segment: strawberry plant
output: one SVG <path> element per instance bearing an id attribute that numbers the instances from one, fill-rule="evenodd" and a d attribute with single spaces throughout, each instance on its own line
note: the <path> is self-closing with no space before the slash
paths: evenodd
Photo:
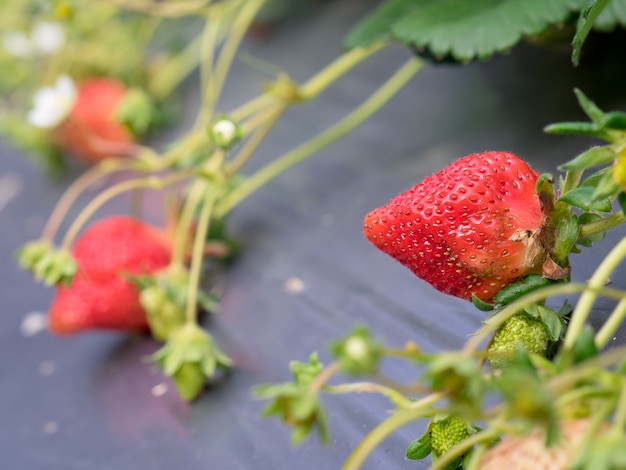
<path id="1" fill-rule="evenodd" d="M 572 42 L 574 64 L 582 58 L 584 40 L 592 28 L 607 30 L 626 23 L 626 4 L 623 0 L 477 1 L 387 0 L 348 35 L 346 52 L 302 84 L 282 72 L 256 97 L 226 112 L 219 101 L 239 46 L 251 26 L 282 3 L 246 0 L 172 2 L 96 1 L 87 5 L 62 0 L 0 3 L 9 13 L 0 19 L 7 32 L 0 64 L 15 69 L 15 75 L 0 78 L 3 112 L 0 127 L 5 136 L 27 151 L 43 155 L 48 166 L 58 164 L 61 151 L 93 165 L 61 197 L 39 239 L 26 243 L 18 253 L 19 264 L 57 292 L 48 313 L 50 331 L 61 336 L 98 330 L 149 334 L 163 344 L 149 359 L 171 378 L 183 400 L 195 401 L 208 381 L 236 364 L 201 324 L 201 315 L 219 312 L 219 294 L 204 274 L 233 258 L 238 246 L 227 229 L 231 212 L 266 183 L 354 129 L 387 102 L 430 61 L 464 62 L 488 59 L 524 40 L 543 43 Z M 517 464 L 556 465 L 560 468 L 623 468 L 626 416 L 624 347 L 607 350 L 606 345 L 626 316 L 625 293 L 606 284 L 626 254 L 626 241 L 619 242 L 587 283 L 571 283 L 570 258 L 603 238 L 606 232 L 626 222 L 626 113 L 602 111 L 579 89 L 575 95 L 590 121 L 548 125 L 547 132 L 577 134 L 605 141 L 560 166 L 561 174 L 538 174 L 520 155 L 496 150 L 466 155 L 364 216 L 364 237 L 440 292 L 464 299 L 486 314 L 482 325 L 459 350 L 426 354 L 415 342 L 393 349 L 362 325 L 332 345 L 333 362 L 325 366 L 314 352 L 307 362 L 291 361 L 292 382 L 258 386 L 255 394 L 268 402 L 264 413 L 293 427 L 293 443 L 303 442 L 313 431 L 328 442 L 332 418 L 322 403 L 325 394 L 378 393 L 389 399 L 396 410 L 361 440 L 346 460 L 345 469 L 357 469 L 387 436 L 408 423 L 424 419 L 426 432 L 407 444 L 406 458 L 420 461 L 432 455 L 432 469 L 501 468 L 514 451 L 525 456 Z M 291 107 L 308 103 L 361 63 L 395 41 L 411 48 L 416 54 L 347 117 L 248 175 L 246 167 L 268 133 Z M 200 108 L 193 124 L 165 148 L 155 148 L 140 138 L 166 120 L 175 91 L 197 68 Z M 152 190 L 167 194 L 162 225 L 151 224 L 141 216 L 141 197 Z M 392 357 L 417 366 L 414 383 L 397 383 L 384 376 L 384 362 Z M 587 325 L 598 296 L 618 300 L 615 309 L 597 332 Z M 105 204 L 126 192 L 132 194 L 129 212 L 90 222 Z M 66 220 L 80 195 L 102 182 L 108 183 L 71 221 Z M 131 57 L 111 53 L 132 42 L 138 44 Z M 561 298 L 581 294 L 574 306 Z M 341 374 L 360 381 L 333 382 Z M 34 63 L 44 72 L 33 75 Z"/>

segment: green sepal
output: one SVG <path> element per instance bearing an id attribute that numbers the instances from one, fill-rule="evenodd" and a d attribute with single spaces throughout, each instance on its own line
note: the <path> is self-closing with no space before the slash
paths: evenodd
<path id="1" fill-rule="evenodd" d="M 300 445 L 316 427 L 321 441 L 325 443 L 329 442 L 328 417 L 319 399 L 318 391 L 310 386 L 323 370 L 323 366 L 319 361 L 315 352 L 310 357 L 308 363 L 292 361 L 290 367 L 294 381 L 280 384 L 268 384 L 257 386 L 254 390 L 254 394 L 257 398 L 271 400 L 262 413 L 262 417 L 270 417 L 276 415 L 284 422 L 292 427 L 292 442 Z"/>
<path id="2" fill-rule="evenodd" d="M 551 341 L 558 341 L 562 336 L 564 329 L 564 321 L 561 315 L 553 309 L 540 304 L 532 304 L 524 308 L 525 312 L 532 317 L 541 321 L 544 325 Z"/>
<path id="3" fill-rule="evenodd" d="M 604 118 L 605 114 L 597 105 L 586 96 L 583 91 L 575 87 L 574 91 L 575 95 L 580 106 L 587 116 L 596 124 L 600 124 Z"/>
<path id="4" fill-rule="evenodd" d="M 618 195 L 617 200 L 619 205 L 623 213 L 626 214 L 626 193 L 624 192 L 622 192 Z"/>
<path id="5" fill-rule="evenodd" d="M 472 292 L 471 300 L 472 302 L 479 310 L 484 311 L 493 311 L 496 306 L 483 301 L 477 296 L 473 293 Z"/>
<path id="6" fill-rule="evenodd" d="M 143 90 L 138 88 L 134 88 L 127 91 L 115 112 L 115 116 L 118 122 L 126 126 L 131 133 L 136 136 L 141 136 L 146 134 L 150 128 L 154 120 L 155 109 L 150 96 Z"/>
<path id="7" fill-rule="evenodd" d="M 593 329 L 588 325 L 586 325 L 580 332 L 574 343 L 572 348 L 573 360 L 575 364 L 579 363 L 596 356 L 599 352 L 595 342 L 595 334 Z"/>
<path id="8" fill-rule="evenodd" d="M 590 186 L 580 186 L 569 191 L 559 198 L 559 202 L 564 202 L 570 205 L 587 211 L 592 210 L 602 212 L 610 212 L 612 209 L 611 201 L 606 197 L 600 197 L 596 196 L 597 189 Z"/>
<path id="9" fill-rule="evenodd" d="M 580 232 L 578 218 L 574 215 L 570 216 L 570 217 L 562 219 L 559 224 L 557 230 L 557 234 L 554 245 L 552 249 L 552 257 L 558 262 L 565 261 L 574 247 L 578 239 L 579 233 Z"/>
<path id="10" fill-rule="evenodd" d="M 623 190 L 615 179 L 614 170 L 611 166 L 606 171 L 598 182 L 593 195 L 593 200 L 597 201 L 603 199 L 607 198 L 613 200 Z"/>
<path id="11" fill-rule="evenodd" d="M 34 241 L 26 244 L 18 251 L 17 255 L 20 266 L 24 269 L 32 271 L 35 278 L 40 281 L 49 286 L 54 286 L 62 283 L 69 285 L 72 281 L 78 269 L 78 266 L 71 252 L 64 249 L 56 249 L 48 241 Z"/>
<path id="12" fill-rule="evenodd" d="M 19 248 L 16 253 L 19 266 L 25 270 L 32 270 L 37 262 L 54 249 L 53 245 L 49 242 L 44 240 L 35 240 L 26 243 Z"/>
<path id="13" fill-rule="evenodd" d="M 545 286 L 552 284 L 552 280 L 545 278 L 538 274 L 532 274 L 527 276 L 521 281 L 507 285 L 498 292 L 494 298 L 499 305 L 506 305 L 528 293 Z"/>
<path id="14" fill-rule="evenodd" d="M 618 111 L 612 111 L 604 115 L 600 122 L 600 127 L 604 129 L 619 130 L 626 130 L 626 113 Z"/>
<path id="15" fill-rule="evenodd" d="M 587 122 L 565 122 L 552 124 L 544 127 L 544 132 L 551 134 L 571 134 L 595 137 L 606 140 L 610 140 L 609 134 L 604 130 L 598 128 L 595 124 Z"/>
<path id="16" fill-rule="evenodd" d="M 331 348 L 333 356 L 337 359 L 342 371 L 349 374 L 360 375 L 373 374 L 378 370 L 380 361 L 382 357 L 384 348 L 382 344 L 372 338 L 371 333 L 364 327 L 358 327 L 345 338 L 332 343 Z"/>
<path id="17" fill-rule="evenodd" d="M 214 377 L 218 368 L 229 368 L 232 364 L 231 360 L 215 343 L 211 336 L 197 325 L 192 323 L 188 323 L 179 329 L 171 333 L 165 345 L 150 357 L 152 361 L 160 365 L 165 374 L 174 378 L 179 370 L 186 364 L 194 364 L 193 368 L 186 367 L 185 372 L 178 373 L 178 378 L 174 381 L 176 385 L 185 395 L 185 400 L 192 400 L 195 396 L 189 398 L 188 390 L 196 388 L 197 376 L 197 371 L 201 371 L 204 375 L 205 380 Z"/>
<path id="18" fill-rule="evenodd" d="M 430 432 L 427 430 L 421 437 L 411 442 L 406 451 L 405 457 L 410 460 L 421 460 L 425 458 L 431 454 L 432 450 Z"/>
<path id="19" fill-rule="evenodd" d="M 573 170 L 581 170 L 597 166 L 605 165 L 611 163 L 617 156 L 617 155 L 613 147 L 609 145 L 603 146 L 596 146 L 580 154 L 576 157 L 568 162 L 560 166 L 559 168 L 566 171 Z"/>
<path id="20" fill-rule="evenodd" d="M 572 46 L 573 48 L 571 60 L 576 67 L 579 64 L 582 47 L 584 42 L 592 28 L 596 20 L 607 4 L 609 0 L 589 0 L 581 12 L 578 21 L 577 20 L 576 32 L 572 41 Z"/>
<path id="21" fill-rule="evenodd" d="M 600 241 L 605 237 L 605 233 L 601 232 L 590 236 L 578 239 L 576 243 L 579 245 L 587 247 L 591 247 L 593 243 Z M 578 217 L 579 225 L 582 226 L 586 224 L 598 221 L 603 219 L 602 215 L 587 212 L 582 214 Z"/>

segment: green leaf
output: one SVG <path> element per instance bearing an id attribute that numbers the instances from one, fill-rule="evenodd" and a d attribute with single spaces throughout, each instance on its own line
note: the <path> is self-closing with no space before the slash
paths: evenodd
<path id="1" fill-rule="evenodd" d="M 572 57 L 572 61 L 576 67 L 579 63 L 582 46 L 587 36 L 591 30 L 596 20 L 607 4 L 610 0 L 590 0 L 581 12 L 577 25 L 577 30 L 572 42 L 573 50 Z"/>
<path id="2" fill-rule="evenodd" d="M 587 324 L 581 331 L 576 339 L 572 349 L 574 363 L 579 363 L 597 355 L 599 351 L 595 343 L 595 335 L 593 329 Z"/>
<path id="3" fill-rule="evenodd" d="M 573 206 L 587 211 L 592 210 L 603 212 L 610 212 L 612 209 L 611 201 L 606 197 L 597 198 L 596 193 L 597 189 L 590 186 L 580 186 L 582 187 L 575 188 L 569 191 L 559 199 L 560 202 L 564 202 Z"/>
<path id="4" fill-rule="evenodd" d="M 582 0 L 476 0 L 470 1 L 448 0 L 390 0 L 377 9 L 354 29 L 349 35 L 347 42 L 348 47 L 361 46 L 388 35 L 405 45 L 419 49 L 427 49 L 435 57 L 451 56 L 456 60 L 465 62 L 477 58 L 486 60 L 498 52 L 509 50 L 526 35 L 535 35 L 544 31 L 549 25 L 564 22 L 573 10 L 580 8 L 583 4 Z"/>
<path id="5" fill-rule="evenodd" d="M 611 0 L 604 10 L 601 12 L 594 25 L 594 29 L 602 31 L 611 31 L 618 25 L 626 26 L 626 0 Z"/>
<path id="6" fill-rule="evenodd" d="M 608 146 L 599 146 L 593 147 L 579 155 L 572 160 L 560 166 L 560 169 L 568 171 L 571 170 L 581 170 L 596 166 L 602 166 L 611 163 L 617 156 L 613 148 L 607 145 Z"/>
<path id="7" fill-rule="evenodd" d="M 427 432 L 419 438 L 413 441 L 408 447 L 406 451 L 406 458 L 412 460 L 422 460 L 430 454 L 432 450 L 431 443 L 430 432 Z"/>
<path id="8" fill-rule="evenodd" d="M 538 274 L 533 274 L 525 277 L 522 281 L 510 284 L 499 291 L 494 298 L 498 304 L 505 305 L 510 303 L 524 295 L 537 289 L 548 285 L 552 283 L 551 279 L 544 278 Z"/>
<path id="9" fill-rule="evenodd" d="M 473 303 L 479 310 L 484 311 L 489 311 L 494 310 L 495 306 L 486 302 L 485 302 L 479 298 L 473 293 L 471 299 Z"/>
<path id="10" fill-rule="evenodd" d="M 626 193 L 622 192 L 618 195 L 618 196 L 617 200 L 619 204 L 621 209 L 624 214 L 626 214 Z"/>

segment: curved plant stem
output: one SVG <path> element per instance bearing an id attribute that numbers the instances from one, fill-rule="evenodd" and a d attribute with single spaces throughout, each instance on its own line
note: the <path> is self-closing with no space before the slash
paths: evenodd
<path id="1" fill-rule="evenodd" d="M 328 385 L 324 387 L 324 391 L 335 394 L 354 393 L 377 393 L 387 397 L 398 407 L 402 409 L 410 409 L 414 402 L 407 399 L 404 394 L 394 389 L 378 383 L 370 382 L 353 382 L 349 383 L 336 385 Z"/>
<path id="2" fill-rule="evenodd" d="M 375 448 L 391 434 L 401 427 L 407 424 L 423 417 L 425 412 L 432 405 L 446 396 L 442 393 L 434 393 L 425 397 L 418 401 L 411 403 L 411 408 L 397 411 L 390 417 L 381 423 L 369 433 L 365 437 L 353 451 L 344 464 L 342 470 L 358 470 Z"/>
<path id="3" fill-rule="evenodd" d="M 626 315 L 626 292 L 625 294 L 625 298 L 619 301 L 608 319 L 606 320 L 601 328 L 596 335 L 595 339 L 595 343 L 599 350 L 602 348 L 609 342 L 611 338 L 623 322 Z"/>
<path id="4" fill-rule="evenodd" d="M 200 287 L 200 282 L 203 260 L 203 251 L 210 223 L 215 201 L 217 197 L 217 192 L 215 188 L 208 188 L 202 209 L 199 217 L 197 230 L 194 239 L 187 296 L 186 317 L 186 322 L 195 324 L 197 315 L 197 303 L 198 291 Z"/>
<path id="5" fill-rule="evenodd" d="M 53 242 L 55 236 L 63 219 L 69 209 L 79 196 L 84 191 L 98 180 L 114 172 L 128 170 L 133 168 L 134 164 L 128 161 L 123 161 L 120 159 L 109 159 L 90 169 L 73 182 L 63 194 L 61 198 L 56 205 L 45 226 L 42 233 L 42 239 Z"/>
<path id="6" fill-rule="evenodd" d="M 323 69 L 313 77 L 301 85 L 298 90 L 298 95 L 301 100 L 308 100 L 317 96 L 338 79 L 357 65 L 387 45 L 385 41 L 378 41 L 367 47 L 355 48 L 349 51 Z"/>
<path id="7" fill-rule="evenodd" d="M 626 384 L 622 383 L 621 392 L 619 398 L 617 402 L 617 406 L 613 414 L 613 421 L 612 425 L 611 430 L 617 437 L 623 436 L 626 428 Z"/>
<path id="8" fill-rule="evenodd" d="M 242 147 L 228 166 L 226 170 L 228 175 L 232 177 L 237 174 L 253 154 L 280 118 L 286 109 L 285 106 L 281 106 L 270 114 L 267 118 L 263 119 L 263 124 L 257 131 L 252 134 Z"/>
<path id="9" fill-rule="evenodd" d="M 90 202 L 81 212 L 73 222 L 65 236 L 62 243 L 62 249 L 69 250 L 77 234 L 86 222 L 100 207 L 111 199 L 122 193 L 139 188 L 154 189 L 161 189 L 188 177 L 187 173 L 175 173 L 167 177 L 161 178 L 153 176 L 125 181 L 109 188 L 101 193 Z"/>
<path id="10" fill-rule="evenodd" d="M 580 231 L 579 238 L 583 238 L 600 233 L 603 233 L 626 222 L 626 215 L 621 211 L 612 215 L 594 222 L 592 222 L 580 226 Z"/>
<path id="11" fill-rule="evenodd" d="M 572 348 L 591 311 L 591 309 L 597 297 L 598 293 L 593 290 L 586 290 L 581 296 L 572 315 L 564 340 L 563 347 L 568 349 Z M 598 267 L 589 281 L 588 284 L 591 289 L 599 289 L 603 287 L 609 279 L 610 275 L 626 256 L 626 236 L 615 246 Z"/>
<path id="12" fill-rule="evenodd" d="M 217 48 L 221 26 L 220 16 L 207 14 L 205 27 L 201 36 L 200 73 L 202 96 L 203 103 L 200 110 L 196 128 L 200 128 L 208 123 L 214 110 L 216 97 L 213 91 L 212 83 L 214 70 L 214 58 Z"/>
<path id="13" fill-rule="evenodd" d="M 249 178 L 220 203 L 217 209 L 218 218 L 224 215 L 234 207 L 262 186 L 289 168 L 343 136 L 367 119 L 382 106 L 408 82 L 423 66 L 423 62 L 418 59 L 411 59 L 378 90 L 356 109 L 346 117 L 336 124 L 309 141 L 270 163 Z"/>
<path id="14" fill-rule="evenodd" d="M 244 36 L 257 13 L 263 5 L 265 0 L 248 0 L 243 2 L 239 14 L 230 26 L 228 35 L 225 41 L 222 49 L 217 59 L 210 78 L 207 82 L 206 86 L 203 90 L 203 95 L 205 103 L 196 123 L 197 128 L 207 127 L 214 113 L 217 100 L 220 96 L 235 55 Z"/>
<path id="15" fill-rule="evenodd" d="M 174 237 L 174 243 L 171 261 L 171 265 L 181 267 L 184 263 L 185 255 L 187 252 L 187 243 L 188 243 L 194 216 L 199 205 L 203 194 L 206 190 L 207 184 L 204 179 L 197 179 L 191 186 L 180 217 L 176 225 L 176 229 Z"/>
<path id="16" fill-rule="evenodd" d="M 198 59 L 200 52 L 202 40 L 202 36 L 200 35 L 192 41 L 179 53 L 165 63 L 151 79 L 147 87 L 151 95 L 158 100 L 162 100 L 171 94 L 174 89 L 195 69 L 198 64 Z"/>
<path id="17" fill-rule="evenodd" d="M 472 455 L 468 465 L 465 470 L 480 470 L 481 461 L 488 447 L 487 442 L 481 442 L 477 446 L 472 453 Z"/>

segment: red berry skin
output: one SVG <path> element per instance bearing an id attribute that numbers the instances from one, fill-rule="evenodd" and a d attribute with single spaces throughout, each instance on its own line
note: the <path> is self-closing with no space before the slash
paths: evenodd
<path id="1" fill-rule="evenodd" d="M 491 151 L 465 156 L 392 199 L 388 204 L 367 214 L 364 223 L 364 232 L 369 241 L 410 269 L 415 274 L 443 293 L 470 300 L 473 294 L 488 303 L 500 289 L 529 273 L 541 273 L 540 256 L 532 256 L 529 244 L 510 238 L 535 240 L 545 221 L 535 187 L 539 175 L 528 164 L 512 153 Z"/>
<path id="2" fill-rule="evenodd" d="M 73 254 L 85 278 L 93 282 L 103 282 L 118 278 L 120 273 L 124 272 L 133 274 L 150 273 L 167 265 L 170 260 L 170 248 L 164 235 L 154 228 L 138 220 L 125 216 L 113 216 L 98 222 L 83 232 L 74 245 Z"/>
<path id="3" fill-rule="evenodd" d="M 55 129 L 55 139 L 62 149 L 75 156 L 86 163 L 96 163 L 107 157 L 129 155 L 132 151 L 133 136 L 115 117 L 116 110 L 123 100 L 127 91 L 126 85 L 118 81 L 110 78 L 95 78 L 81 82 L 77 88 L 77 94 L 75 103 L 69 115 L 63 123 Z"/>
<path id="4" fill-rule="evenodd" d="M 103 329 L 129 331 L 146 331 L 148 327 L 147 318 L 139 300 L 139 291 L 136 285 L 128 279 L 126 275 L 151 274 L 167 266 L 171 258 L 171 250 L 164 236 L 154 228 L 130 217 L 116 216 L 98 222 L 85 231 L 76 242 L 73 252 L 78 265 L 78 270 L 70 286 L 59 286 L 49 311 L 49 327 L 52 332 L 60 335 L 71 334 L 93 329 Z"/>
<path id="5" fill-rule="evenodd" d="M 139 302 L 139 295 L 137 287 L 130 282 L 120 277 L 104 283 L 94 283 L 83 279 L 80 272 L 70 286 L 60 286 L 50 308 L 49 315 L 49 329 L 54 333 L 60 335 L 68 335 L 87 330 L 101 329 L 134 332 L 147 332 L 148 326 L 146 315 Z"/>

